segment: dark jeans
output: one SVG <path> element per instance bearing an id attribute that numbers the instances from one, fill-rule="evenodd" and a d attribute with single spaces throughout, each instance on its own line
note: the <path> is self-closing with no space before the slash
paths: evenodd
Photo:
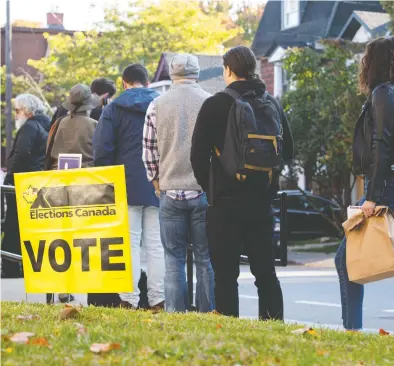
<path id="1" fill-rule="evenodd" d="M 187 250 L 191 238 L 193 249 L 196 268 L 196 276 L 197 280 L 196 289 L 196 306 L 198 311 L 203 312 L 209 312 L 215 309 L 214 298 L 214 276 L 209 255 L 205 224 L 206 219 L 207 199 L 205 194 L 195 199 L 185 200 L 181 201 L 175 200 L 162 193 L 160 200 L 160 226 L 162 243 L 164 248 L 165 260 L 165 277 L 164 281 L 165 303 L 166 311 L 171 312 L 185 312 L 188 308 L 188 293 L 185 270 Z"/>
<path id="2" fill-rule="evenodd" d="M 244 215 L 242 210 L 232 209 L 217 204 L 208 208 L 207 219 L 207 228 L 210 256 L 215 275 L 215 294 L 216 310 L 223 315 L 238 317 L 239 313 L 238 279 L 240 272 L 240 262 L 241 246 L 243 245 L 249 258 L 251 270 L 256 279 L 255 284 L 258 290 L 259 302 L 259 318 L 263 320 L 272 319 L 283 320 L 283 299 L 280 284 L 275 272 L 273 247 L 272 243 L 273 229 L 273 214 Z M 271 212 L 267 207 L 266 212 Z"/>
<path id="3" fill-rule="evenodd" d="M 343 325 L 346 330 L 360 330 L 363 326 L 362 322 L 363 310 L 364 286 L 350 281 L 349 280 L 346 264 L 346 238 L 344 238 L 335 256 L 335 263 L 339 278 L 341 295 L 342 313 Z M 394 177 L 388 180 L 383 192 L 382 202 L 378 203 L 380 205 L 387 205 L 394 211 Z M 365 201 L 364 197 L 359 204 L 362 205 Z"/>
<path id="4" fill-rule="evenodd" d="M 21 255 L 21 249 L 17 209 L 15 195 L 6 195 L 7 208 L 4 225 L 4 236 L 1 245 L 1 249 L 8 252 Z M 2 259 L 2 275 L 9 277 L 21 277 L 21 267 L 19 263 L 9 261 L 6 259 Z"/>

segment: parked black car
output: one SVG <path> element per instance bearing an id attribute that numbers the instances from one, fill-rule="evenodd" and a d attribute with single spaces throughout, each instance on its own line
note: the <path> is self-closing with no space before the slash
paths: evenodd
<path id="1" fill-rule="evenodd" d="M 340 206 L 334 202 L 321 196 L 314 195 L 306 191 L 306 196 L 301 192 L 297 190 L 284 191 L 287 195 L 288 237 L 290 241 L 295 240 L 299 240 L 312 239 L 320 237 L 339 237 L 343 233 L 337 229 L 342 227 L 340 226 L 343 220 Z M 277 198 L 273 203 L 274 214 L 276 218 L 275 223 L 276 228 L 275 235 L 280 232 L 280 205 Z M 337 222 L 337 228 L 332 222 Z"/>

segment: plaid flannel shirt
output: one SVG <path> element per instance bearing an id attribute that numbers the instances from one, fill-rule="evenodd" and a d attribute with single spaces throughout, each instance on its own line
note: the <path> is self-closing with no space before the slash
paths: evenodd
<path id="1" fill-rule="evenodd" d="M 146 116 L 143 133 L 143 160 L 147 173 L 147 177 L 149 181 L 158 180 L 159 178 L 159 162 L 160 158 L 158 149 L 156 123 L 156 111 L 154 101 L 149 105 Z M 171 190 L 164 192 L 167 196 L 175 200 L 187 200 L 194 199 L 200 196 L 204 192 L 197 191 Z"/>

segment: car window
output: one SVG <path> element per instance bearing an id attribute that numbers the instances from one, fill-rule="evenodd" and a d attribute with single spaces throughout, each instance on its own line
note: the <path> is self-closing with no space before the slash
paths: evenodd
<path id="1" fill-rule="evenodd" d="M 333 209 L 337 208 L 337 206 L 333 203 L 315 196 L 310 196 L 306 197 L 302 196 L 301 199 L 304 209 L 309 210 L 320 210 L 326 207 L 329 207 Z"/>
<path id="2" fill-rule="evenodd" d="M 300 196 L 288 196 L 287 199 L 287 205 L 288 209 L 297 210 L 301 210 L 303 209 L 303 205 L 302 205 L 300 200 Z"/>
<path id="3" fill-rule="evenodd" d="M 309 211 L 319 210 L 327 206 L 328 206 L 334 209 L 338 207 L 333 203 L 315 196 L 310 196 L 306 197 L 302 195 L 287 195 L 287 205 L 288 209 L 296 210 Z M 274 208 L 280 210 L 280 199 L 274 199 L 272 204 Z"/>
<path id="4" fill-rule="evenodd" d="M 300 202 L 298 198 L 298 196 L 293 196 L 289 195 L 291 196 L 287 196 L 286 200 L 288 209 L 296 210 L 300 210 L 301 208 Z M 280 210 L 280 199 L 274 199 L 272 204 L 274 209 Z"/>
<path id="5" fill-rule="evenodd" d="M 306 198 L 305 196 L 299 196 L 300 206 L 302 207 L 299 209 L 307 211 L 315 210 L 314 209 L 312 205 L 309 200 L 310 198 L 311 197 Z"/>

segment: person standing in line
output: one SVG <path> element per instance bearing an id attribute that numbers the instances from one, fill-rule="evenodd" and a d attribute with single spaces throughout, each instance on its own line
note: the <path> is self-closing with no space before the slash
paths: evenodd
<path id="1" fill-rule="evenodd" d="M 58 170 L 58 160 L 59 154 L 82 154 L 82 161 L 81 168 L 93 167 L 93 154 L 92 139 L 94 131 L 98 122 L 90 117 L 91 111 L 101 104 L 101 99 L 96 95 L 92 95 L 90 88 L 86 85 L 82 84 L 77 84 L 71 89 L 68 97 L 62 105 L 62 107 L 69 112 L 55 121 L 51 128 L 48 138 L 45 167 L 46 170 Z M 73 295 L 65 293 L 58 294 L 59 302 L 72 302 L 74 299 Z"/>
<path id="2" fill-rule="evenodd" d="M 92 140 L 94 131 L 97 125 L 97 121 L 89 117 L 91 111 L 101 103 L 100 97 L 92 94 L 89 87 L 83 84 L 76 84 L 70 91 L 70 95 L 63 104 L 63 107 L 68 110 L 68 114 L 58 119 L 52 126 L 49 134 L 48 143 L 46 169 L 51 170 L 58 170 L 58 158 L 59 154 L 82 154 L 82 168 L 93 167 L 93 151 Z"/>
<path id="3" fill-rule="evenodd" d="M 142 238 L 142 245 L 145 250 L 147 259 L 147 279 L 148 297 L 150 309 L 155 310 L 164 309 L 164 255 L 160 237 L 159 214 L 159 201 L 155 194 L 153 187 L 147 179 L 144 165 L 142 159 L 142 149 L 143 129 L 146 111 L 149 105 L 158 95 L 156 91 L 148 88 L 148 73 L 145 67 L 139 64 L 132 64 L 125 68 L 122 78 L 125 91 L 104 109 L 93 138 L 95 166 L 124 165 L 125 169 L 129 212 L 130 235 L 132 251 L 132 264 L 134 293 L 120 293 L 120 306 L 132 309 L 137 309 L 139 301 L 139 292 L 138 284 L 141 274 L 140 244 Z"/>
<path id="4" fill-rule="evenodd" d="M 360 64 L 359 83 L 359 89 L 368 97 L 355 128 L 353 147 L 353 163 L 356 173 L 365 177 L 365 197 L 361 199 L 362 211 L 366 217 L 372 216 L 376 205 L 388 206 L 394 211 L 394 62 L 393 58 L 394 52 L 394 37 L 388 38 L 378 38 L 368 43 L 363 57 Z M 346 238 L 344 238 L 338 249 L 335 259 L 335 264 L 339 277 L 343 325 L 346 330 L 353 331 L 362 330 L 363 326 L 362 318 L 363 310 L 364 286 L 350 281 L 348 275 L 346 263 Z"/>
<path id="5" fill-rule="evenodd" d="M 229 122 L 230 114 L 237 98 L 244 96 L 251 108 L 249 119 L 254 116 L 265 124 L 265 116 L 271 119 L 278 133 L 282 129 L 283 141 L 276 141 L 282 144 L 282 159 L 291 160 L 293 156 L 293 141 L 286 117 L 282 108 L 276 100 L 266 92 L 266 86 L 255 73 L 256 57 L 248 47 L 239 46 L 231 49 L 223 56 L 224 78 L 227 87 L 224 92 L 219 93 L 207 99 L 200 110 L 193 135 L 191 153 L 191 162 L 196 179 L 204 191 L 208 192 L 209 204 L 207 216 L 207 229 L 210 255 L 215 275 L 215 294 L 216 310 L 223 315 L 239 317 L 238 280 L 241 249 L 243 244 L 248 255 L 252 274 L 256 277 L 255 284 L 258 290 L 259 302 L 259 318 L 264 320 L 269 319 L 283 320 L 283 300 L 281 288 L 275 272 L 272 240 L 274 223 L 271 204 L 278 187 L 278 174 L 271 180 L 268 173 L 260 173 L 247 175 L 235 174 L 231 176 L 225 171 L 220 160 L 220 155 L 224 148 Z M 260 109 L 269 102 L 270 114 L 261 116 Z"/>
<path id="6" fill-rule="evenodd" d="M 115 83 L 111 80 L 103 77 L 93 80 L 90 89 L 92 94 L 100 97 L 101 103 L 90 111 L 90 117 L 95 120 L 98 121 L 101 115 L 103 109 L 106 105 L 110 103 L 113 97 L 116 93 L 116 88 Z M 52 118 L 51 125 L 53 125 L 58 119 L 67 115 L 68 111 L 62 104 L 56 110 Z"/>
<path id="7" fill-rule="evenodd" d="M 170 74 L 173 84 L 167 92 L 152 102 L 148 109 L 145 122 L 143 145 L 143 156 L 148 178 L 153 184 L 160 199 L 160 222 L 161 236 L 165 252 L 165 293 L 166 311 L 171 312 L 185 312 L 188 308 L 188 296 L 185 271 L 187 249 L 190 237 L 193 247 L 195 260 L 197 281 L 196 294 L 196 305 L 198 311 L 207 312 L 214 310 L 214 285 L 213 272 L 210 261 L 206 234 L 205 219 L 208 205 L 206 195 L 195 179 L 189 158 L 192 136 L 198 113 L 203 103 L 210 95 L 201 88 L 197 83 L 200 70 L 197 57 L 189 54 L 178 54 L 170 61 Z"/>
<path id="8" fill-rule="evenodd" d="M 17 131 L 7 163 L 7 173 L 4 180 L 4 185 L 15 185 L 14 180 L 14 173 L 20 173 L 38 171 L 42 170 L 44 165 L 46 144 L 50 125 L 50 118 L 45 114 L 46 108 L 39 98 L 30 94 L 20 94 L 15 99 L 15 111 L 16 117 L 15 126 Z M 4 237 L 1 244 L 2 250 L 21 255 L 20 240 L 16 201 L 15 195 L 6 195 L 7 205 L 7 209 L 4 226 Z M 1 278 L 19 278 L 22 274 L 19 264 L 3 259 Z"/>

